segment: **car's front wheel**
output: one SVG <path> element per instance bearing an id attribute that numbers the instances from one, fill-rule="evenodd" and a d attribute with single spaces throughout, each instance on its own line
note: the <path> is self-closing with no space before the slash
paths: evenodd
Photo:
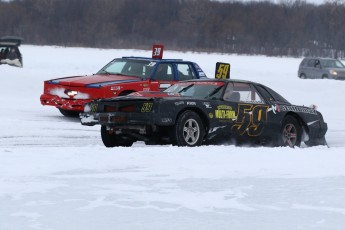
<path id="1" fill-rule="evenodd" d="M 121 138 L 119 135 L 115 135 L 117 134 L 112 130 L 108 130 L 106 126 L 102 126 L 101 129 L 101 137 L 104 145 L 109 148 L 121 146 L 125 147 L 129 147 L 132 146 L 133 142 L 132 140 L 126 139 Z"/>
<path id="2" fill-rule="evenodd" d="M 286 116 L 283 121 L 281 129 L 281 135 L 282 145 L 285 146 L 293 147 L 297 146 L 299 147 L 301 143 L 302 135 L 302 128 L 295 117 L 291 116 Z"/>
<path id="3" fill-rule="evenodd" d="M 186 110 L 188 111 L 183 112 L 177 119 L 175 127 L 175 133 L 176 141 L 178 146 L 188 146 L 190 147 L 199 146 L 202 144 L 204 135 L 205 135 L 205 129 L 202 121 L 199 115 L 192 111 Z"/>

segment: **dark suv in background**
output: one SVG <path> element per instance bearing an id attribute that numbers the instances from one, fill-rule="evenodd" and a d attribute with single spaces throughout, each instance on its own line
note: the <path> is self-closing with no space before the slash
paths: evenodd
<path id="1" fill-rule="evenodd" d="M 310 78 L 313 79 L 325 79 L 329 78 L 330 79 L 345 80 L 345 67 L 343 63 L 339 60 L 338 59 L 324 58 L 304 58 L 300 64 L 298 72 L 298 77 L 302 79 Z"/>

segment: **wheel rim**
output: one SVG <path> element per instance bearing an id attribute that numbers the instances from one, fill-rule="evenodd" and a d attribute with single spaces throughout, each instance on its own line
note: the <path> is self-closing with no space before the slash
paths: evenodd
<path id="1" fill-rule="evenodd" d="M 287 146 L 294 147 L 296 145 L 297 139 L 297 131 L 296 127 L 292 124 L 286 124 L 283 130 L 283 138 L 284 144 L 289 145 Z"/>
<path id="2" fill-rule="evenodd" d="M 188 119 L 185 123 L 183 129 L 183 137 L 187 144 L 192 145 L 194 145 L 199 139 L 200 134 L 200 130 L 199 125 L 197 121 L 193 119 Z"/>

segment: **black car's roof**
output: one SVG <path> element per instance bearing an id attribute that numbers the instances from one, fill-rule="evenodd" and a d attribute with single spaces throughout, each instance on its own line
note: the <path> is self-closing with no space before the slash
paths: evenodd
<path id="1" fill-rule="evenodd" d="M 246 80 L 236 79 L 216 79 L 208 78 L 206 79 L 196 79 L 184 81 L 182 82 L 188 82 L 203 81 L 210 82 L 208 81 L 219 82 L 230 82 L 247 83 L 256 84 L 261 85 L 258 83 Z"/>

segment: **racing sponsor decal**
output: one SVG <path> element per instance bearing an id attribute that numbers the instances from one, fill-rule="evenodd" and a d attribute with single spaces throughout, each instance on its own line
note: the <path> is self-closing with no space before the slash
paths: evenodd
<path id="1" fill-rule="evenodd" d="M 161 118 L 161 122 L 164 123 L 171 123 L 172 122 L 172 118 Z"/>
<path id="2" fill-rule="evenodd" d="M 171 92 L 166 95 L 173 96 L 179 96 L 179 94 L 177 93 Z"/>
<path id="3" fill-rule="evenodd" d="M 209 113 L 209 117 L 212 119 L 214 117 L 213 113 Z"/>
<path id="4" fill-rule="evenodd" d="M 305 113 L 317 115 L 316 109 L 312 108 L 300 106 L 291 105 L 281 105 L 275 104 L 277 105 L 272 105 L 270 110 L 272 110 L 275 115 L 277 111 L 278 112 L 284 112 L 289 111 Z"/>
<path id="5" fill-rule="evenodd" d="M 90 112 L 94 112 L 92 113 L 97 112 L 97 110 L 98 104 L 93 103 L 91 104 L 90 105 Z"/>
<path id="6" fill-rule="evenodd" d="M 232 108 L 231 106 L 225 105 L 219 105 L 215 111 L 215 118 L 222 119 L 227 119 L 236 120 L 236 116 L 235 112 Z"/>
<path id="7" fill-rule="evenodd" d="M 176 105 L 174 106 L 183 105 L 184 105 L 184 102 L 182 101 L 178 102 L 173 103 Z"/>
<path id="8" fill-rule="evenodd" d="M 187 105 L 196 105 L 196 102 L 186 102 Z"/>
<path id="9" fill-rule="evenodd" d="M 151 112 L 153 105 L 153 103 L 143 103 L 143 105 L 141 109 L 141 112 Z"/>
<path id="10" fill-rule="evenodd" d="M 150 63 L 145 66 L 151 67 L 155 66 L 156 62 L 150 62 Z"/>
<path id="11" fill-rule="evenodd" d="M 264 128 L 264 123 L 266 123 L 269 106 L 265 105 L 240 104 L 239 103 L 238 108 L 237 119 L 235 123 L 232 127 L 232 131 L 238 134 L 238 135 L 242 135 L 246 133 L 250 136 L 260 136 Z"/>
<path id="12" fill-rule="evenodd" d="M 110 87 L 111 92 L 112 91 L 116 91 L 121 90 L 122 87 L 120 86 L 114 86 Z"/>
<path id="13" fill-rule="evenodd" d="M 208 108 L 212 108 L 212 107 L 209 102 L 203 102 L 203 105 L 206 107 L 204 108 L 210 109 Z"/>

